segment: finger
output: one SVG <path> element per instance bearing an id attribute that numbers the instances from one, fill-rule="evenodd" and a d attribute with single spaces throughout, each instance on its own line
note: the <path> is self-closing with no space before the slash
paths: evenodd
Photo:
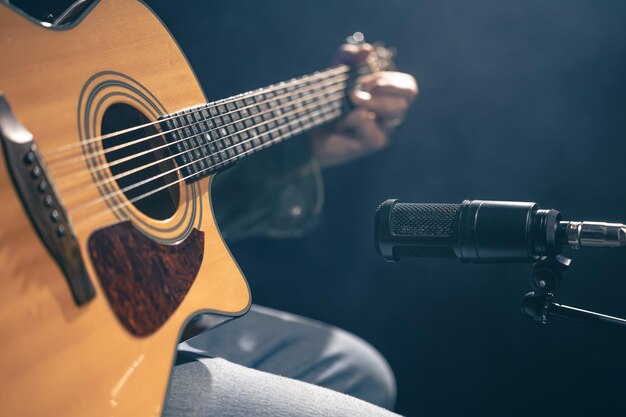
<path id="1" fill-rule="evenodd" d="M 381 71 L 364 76 L 359 79 L 359 89 L 372 93 L 375 92 L 384 92 L 384 93 L 401 95 L 405 96 L 411 100 L 415 98 L 418 93 L 418 86 L 414 77 L 410 74 L 393 71 Z"/>
<path id="2" fill-rule="evenodd" d="M 368 44 L 342 44 L 338 49 L 332 61 L 332 65 L 336 65 L 343 64 L 353 65 L 358 64 L 364 62 L 369 54 L 374 51 L 373 45 Z"/>
<path id="3" fill-rule="evenodd" d="M 377 93 L 371 93 L 358 89 L 351 91 L 350 98 L 354 105 L 360 108 L 363 108 L 375 113 L 380 118 L 387 119 L 401 118 L 407 110 L 410 104 L 410 99 L 403 95 L 399 95 L 376 92 Z"/>
<path id="4" fill-rule="evenodd" d="M 353 137 L 359 140 L 363 145 L 365 150 L 375 150 L 380 149 L 388 144 L 388 137 L 385 131 L 376 121 L 376 114 L 364 108 L 358 108 L 347 114 L 339 123 L 337 127 L 340 131 L 351 132 Z"/>

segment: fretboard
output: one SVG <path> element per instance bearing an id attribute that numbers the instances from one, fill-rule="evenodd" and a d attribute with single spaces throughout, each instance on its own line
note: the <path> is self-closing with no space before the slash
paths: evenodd
<path id="1" fill-rule="evenodd" d="M 218 101 L 164 116 L 159 123 L 169 145 L 169 151 L 175 159 L 183 178 L 189 183 L 225 168 L 245 157 L 338 118 L 344 110 L 346 90 L 351 87 L 355 74 L 346 64 Z"/>

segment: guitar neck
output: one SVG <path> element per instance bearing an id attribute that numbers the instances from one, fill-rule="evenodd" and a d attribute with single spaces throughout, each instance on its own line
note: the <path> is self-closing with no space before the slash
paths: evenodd
<path id="1" fill-rule="evenodd" d="M 338 118 L 343 112 L 346 92 L 352 85 L 357 72 L 345 64 L 329 69 L 214 102 L 164 116 L 159 123 L 184 179 L 189 183 L 216 172 L 250 155 Z"/>

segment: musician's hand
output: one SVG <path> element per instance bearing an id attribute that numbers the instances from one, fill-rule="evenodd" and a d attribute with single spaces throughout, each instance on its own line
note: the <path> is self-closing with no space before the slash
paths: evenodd
<path id="1" fill-rule="evenodd" d="M 314 152 L 323 166 L 331 166 L 346 162 L 378 150 L 386 146 L 389 142 L 390 135 L 394 127 L 401 123 L 410 104 L 418 93 L 417 83 L 411 75 L 399 72 L 383 71 L 364 76 L 359 79 L 354 90 L 350 92 L 350 99 L 356 108 L 331 125 L 315 130 L 312 134 Z M 362 62 L 373 49 L 370 44 L 356 45 L 345 44 L 339 48 L 335 62 L 352 64 Z"/>

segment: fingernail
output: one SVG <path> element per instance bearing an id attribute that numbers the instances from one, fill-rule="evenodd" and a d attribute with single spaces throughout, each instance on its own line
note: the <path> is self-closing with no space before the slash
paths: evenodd
<path id="1" fill-rule="evenodd" d="M 372 97 L 370 93 L 362 90 L 356 90 L 354 91 L 354 95 L 358 100 L 365 101 L 369 101 L 371 98 Z"/>

